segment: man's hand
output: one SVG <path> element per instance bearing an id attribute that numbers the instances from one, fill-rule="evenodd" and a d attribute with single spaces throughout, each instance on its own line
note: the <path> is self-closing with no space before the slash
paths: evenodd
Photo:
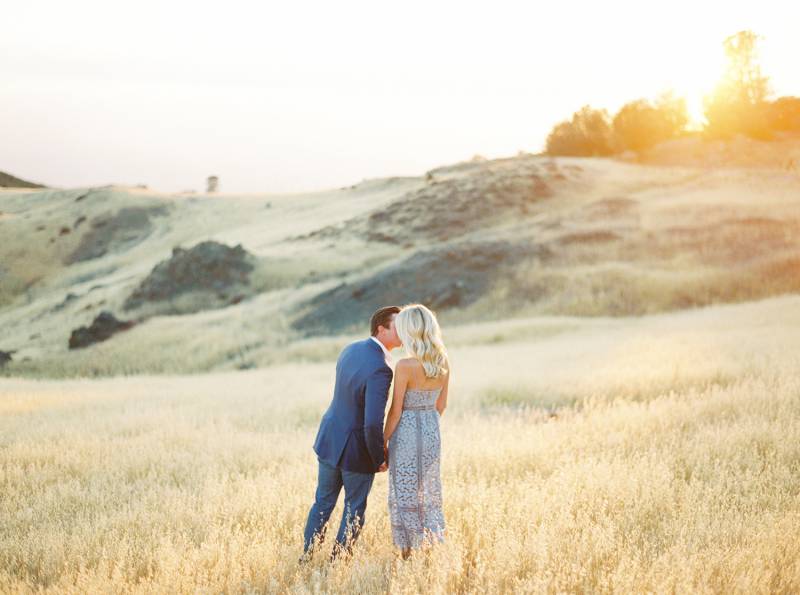
<path id="1" fill-rule="evenodd" d="M 384 460 L 385 462 L 380 465 L 377 471 L 378 472 L 383 472 L 387 471 L 388 467 L 388 442 L 384 442 Z"/>

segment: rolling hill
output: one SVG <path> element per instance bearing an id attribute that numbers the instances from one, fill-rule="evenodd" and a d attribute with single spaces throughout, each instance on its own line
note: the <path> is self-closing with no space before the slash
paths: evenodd
<path id="1" fill-rule="evenodd" d="M 0 193 L 0 350 L 14 354 L 1 373 L 8 375 L 60 376 L 182 372 L 257 367 L 276 361 L 325 357 L 344 337 L 362 333 L 369 314 L 381 304 L 421 301 L 434 308 L 448 327 L 512 317 L 539 316 L 626 317 L 758 299 L 800 291 L 800 176 L 781 169 L 643 165 L 604 159 L 521 157 L 460 163 L 414 177 L 367 180 L 352 186 L 318 193 L 274 195 L 229 195 L 161 194 L 144 189 L 113 186 Z M 104 311 L 134 327 L 81 350 L 69 350 L 70 335 L 79 327 L 88 327 Z"/>
<path id="2" fill-rule="evenodd" d="M 0 171 L 0 187 L 7 188 L 45 188 L 45 186 L 23 180 L 7 173 Z"/>

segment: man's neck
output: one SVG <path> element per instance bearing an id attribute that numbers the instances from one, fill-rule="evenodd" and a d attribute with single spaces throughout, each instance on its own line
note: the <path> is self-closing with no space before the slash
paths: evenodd
<path id="1" fill-rule="evenodd" d="M 390 349 L 379 339 L 375 336 L 371 336 L 371 338 L 378 343 L 383 349 L 385 353 L 385 354 L 389 355 L 390 353 Z"/>

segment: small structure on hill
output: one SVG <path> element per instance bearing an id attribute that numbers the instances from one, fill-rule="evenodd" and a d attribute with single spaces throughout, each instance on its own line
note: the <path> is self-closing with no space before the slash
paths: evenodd
<path id="1" fill-rule="evenodd" d="M 217 192 L 219 180 L 218 176 L 209 176 L 207 179 L 207 193 L 212 193 Z"/>

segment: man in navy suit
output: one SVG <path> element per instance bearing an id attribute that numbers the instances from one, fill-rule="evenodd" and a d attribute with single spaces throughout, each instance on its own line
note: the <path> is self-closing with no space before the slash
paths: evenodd
<path id="1" fill-rule="evenodd" d="M 367 499 L 376 472 L 385 472 L 383 429 L 385 409 L 392 377 L 390 350 L 401 345 L 394 326 L 394 318 L 400 310 L 396 305 L 379 309 L 372 316 L 370 323 L 371 337 L 347 345 L 340 354 L 337 363 L 333 400 L 322 418 L 314 445 L 318 460 L 318 481 L 314 503 L 310 510 L 304 533 L 304 555 L 300 560 L 307 560 L 315 545 L 323 541 L 329 518 L 335 506 L 342 486 L 345 492 L 344 509 L 333 553 L 334 558 L 343 551 L 350 552 L 364 522 Z"/>

